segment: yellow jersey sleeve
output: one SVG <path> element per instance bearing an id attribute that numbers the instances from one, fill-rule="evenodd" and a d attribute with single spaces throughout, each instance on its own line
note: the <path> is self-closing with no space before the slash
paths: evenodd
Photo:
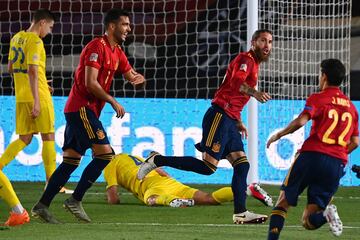
<path id="1" fill-rule="evenodd" d="M 40 101 L 44 101 L 48 102 L 51 101 L 51 95 L 49 90 L 47 81 L 46 76 L 46 55 L 44 46 L 43 42 L 39 36 L 35 33 L 31 32 L 20 31 L 19 33 L 15 34 L 11 41 L 10 45 L 9 54 L 9 61 L 11 61 L 14 73 L 15 89 L 16 102 L 32 102 L 33 98 L 31 88 L 27 71 L 30 64 L 38 66 L 38 83 L 39 95 Z"/>
<path id="2" fill-rule="evenodd" d="M 106 167 L 104 170 L 104 176 L 105 180 L 107 183 L 106 189 L 107 189 L 112 186 L 118 185 L 117 179 L 116 166 L 116 161 L 112 160 Z"/>
<path id="3" fill-rule="evenodd" d="M 41 54 L 42 54 L 44 48 L 43 41 L 38 37 L 36 38 L 35 36 L 30 38 L 29 39 L 27 46 L 27 49 L 25 58 L 27 62 L 28 65 L 40 65 L 45 66 L 45 64 L 44 59 L 41 58 Z"/>

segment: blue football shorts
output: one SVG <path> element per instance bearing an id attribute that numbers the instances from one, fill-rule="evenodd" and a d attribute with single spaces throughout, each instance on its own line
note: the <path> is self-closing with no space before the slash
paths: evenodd
<path id="1" fill-rule="evenodd" d="M 87 108 L 83 107 L 77 112 L 73 112 L 65 113 L 66 122 L 66 126 L 64 136 L 64 141 L 63 150 L 69 149 L 73 149 L 80 154 L 84 155 L 86 150 L 90 148 L 94 144 L 109 144 L 109 140 L 100 120 L 96 117 L 95 113 Z"/>
<path id="2" fill-rule="evenodd" d="M 198 150 L 202 152 L 206 152 L 216 159 L 218 160 L 226 158 L 230 153 L 240 151 L 244 151 L 244 147 L 241 135 L 236 125 L 237 121 L 231 118 L 225 113 L 223 109 L 213 104 L 206 112 L 203 118 L 202 127 L 203 129 L 201 142 L 195 145 Z"/>
<path id="3" fill-rule="evenodd" d="M 285 195 L 288 202 L 292 207 L 297 205 L 298 196 L 307 188 L 307 204 L 317 204 L 320 208 L 325 209 L 338 188 L 341 177 L 345 174 L 344 169 L 344 165 L 341 159 L 336 158 L 320 152 L 301 152 L 292 165 L 281 187 L 281 189 L 285 191 Z"/>

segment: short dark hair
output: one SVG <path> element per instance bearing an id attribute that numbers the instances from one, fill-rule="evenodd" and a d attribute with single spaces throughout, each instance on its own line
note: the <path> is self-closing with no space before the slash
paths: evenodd
<path id="1" fill-rule="evenodd" d="M 32 20 L 33 21 L 36 23 L 44 19 L 48 21 L 55 21 L 55 17 L 53 13 L 50 11 L 46 9 L 38 9 L 33 13 Z"/>
<path id="2" fill-rule="evenodd" d="M 274 34 L 269 30 L 267 29 L 259 29 L 257 30 L 253 33 L 252 38 L 251 40 L 253 41 L 257 40 L 258 37 L 259 39 L 260 34 L 263 33 L 268 33 L 272 35 Z"/>
<path id="3" fill-rule="evenodd" d="M 129 17 L 130 15 L 126 10 L 114 8 L 112 9 L 110 9 L 106 14 L 104 18 L 104 24 L 106 28 L 108 27 L 110 23 L 116 23 L 122 15 L 123 16 Z"/>
<path id="4" fill-rule="evenodd" d="M 341 61 L 337 59 L 326 59 L 321 62 L 320 66 L 321 68 L 321 72 L 326 75 L 328 80 L 328 84 L 331 86 L 340 86 L 346 75 L 346 71 L 345 67 Z"/>

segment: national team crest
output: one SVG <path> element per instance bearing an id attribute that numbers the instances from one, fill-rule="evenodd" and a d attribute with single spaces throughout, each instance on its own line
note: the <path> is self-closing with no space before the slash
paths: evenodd
<path id="1" fill-rule="evenodd" d="M 240 67 L 240 71 L 242 71 L 246 72 L 247 70 L 247 64 L 241 64 Z"/>
<path id="2" fill-rule="evenodd" d="M 105 134 L 104 131 L 103 131 L 100 129 L 99 129 L 96 131 L 97 137 L 100 141 L 101 140 L 105 138 Z"/>
<path id="3" fill-rule="evenodd" d="M 221 144 L 217 142 L 218 143 L 213 143 L 212 147 L 212 151 L 216 153 L 220 151 L 221 145 Z"/>

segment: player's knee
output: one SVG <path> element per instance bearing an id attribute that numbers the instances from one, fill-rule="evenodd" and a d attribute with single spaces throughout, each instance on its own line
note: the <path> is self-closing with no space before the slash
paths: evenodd
<path id="1" fill-rule="evenodd" d="M 77 167 L 78 166 L 79 166 L 81 159 L 82 158 L 74 157 L 63 156 L 63 163 L 72 165 Z"/>
<path id="2" fill-rule="evenodd" d="M 21 141 L 25 143 L 27 145 L 29 145 L 31 143 L 33 135 L 27 135 L 23 136 L 20 136 Z"/>
<path id="3" fill-rule="evenodd" d="M 319 227 L 316 227 L 309 222 L 309 218 L 307 217 L 305 218 L 303 218 L 302 223 L 304 224 L 302 224 L 305 229 L 310 230 L 314 230 L 318 228 Z"/>
<path id="4" fill-rule="evenodd" d="M 244 157 L 242 157 L 236 160 L 232 163 L 233 168 L 235 172 L 239 171 L 244 172 L 248 172 L 250 167 L 250 165 L 245 155 Z"/>
<path id="5" fill-rule="evenodd" d="M 115 155 L 113 151 L 109 153 L 99 154 L 95 155 L 94 158 L 107 161 L 111 161 Z"/>

